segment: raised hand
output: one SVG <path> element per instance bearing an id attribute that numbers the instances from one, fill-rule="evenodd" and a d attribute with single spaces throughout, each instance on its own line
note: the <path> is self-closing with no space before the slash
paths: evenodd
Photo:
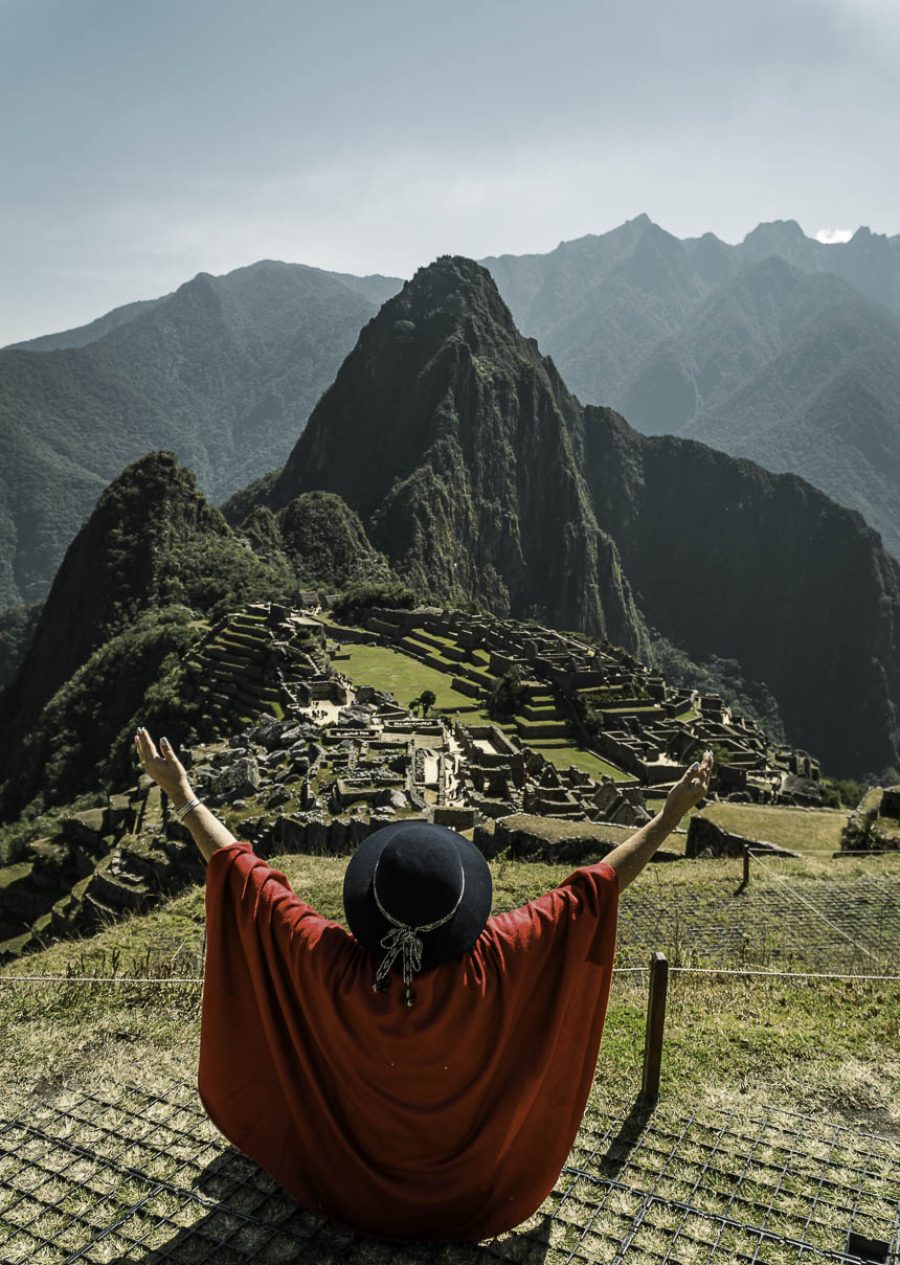
<path id="1" fill-rule="evenodd" d="M 176 755 L 168 739 L 161 738 L 159 751 L 148 731 L 142 727 L 136 731 L 135 740 L 137 754 L 144 771 L 172 799 L 183 797 L 191 791 L 186 770 Z"/>
<path id="2" fill-rule="evenodd" d="M 711 751 L 707 749 L 701 761 L 693 763 L 669 792 L 663 811 L 666 818 L 676 822 L 692 807 L 707 795 L 713 766 L 713 756 Z"/>

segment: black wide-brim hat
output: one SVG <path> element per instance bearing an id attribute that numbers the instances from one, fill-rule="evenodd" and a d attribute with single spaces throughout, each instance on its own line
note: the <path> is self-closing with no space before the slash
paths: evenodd
<path id="1" fill-rule="evenodd" d="M 344 911 L 351 931 L 362 946 L 382 959 L 386 953 L 380 942 L 394 927 L 378 909 L 372 887 L 377 865 L 377 894 L 383 909 L 395 919 L 412 927 L 423 927 L 446 916 L 458 906 L 446 923 L 422 934 L 422 970 L 430 969 L 465 954 L 479 938 L 490 913 L 492 898 L 492 878 L 486 860 L 476 845 L 448 827 L 422 821 L 397 821 L 378 829 L 364 840 L 349 861 L 343 884 Z"/>

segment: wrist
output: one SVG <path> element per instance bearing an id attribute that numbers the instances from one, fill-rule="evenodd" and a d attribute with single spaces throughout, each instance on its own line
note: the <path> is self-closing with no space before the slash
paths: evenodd
<path id="1" fill-rule="evenodd" d="M 168 792 L 169 798 L 175 810 L 177 811 L 184 807 L 191 799 L 195 798 L 195 794 L 186 777 Z"/>
<path id="2" fill-rule="evenodd" d="M 664 805 L 657 814 L 661 825 L 669 832 L 675 829 L 679 824 L 684 813 L 680 812 L 668 805 Z"/>

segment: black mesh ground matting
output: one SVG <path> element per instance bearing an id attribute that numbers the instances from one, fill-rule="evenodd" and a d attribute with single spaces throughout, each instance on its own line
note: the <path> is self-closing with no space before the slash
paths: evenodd
<path id="1" fill-rule="evenodd" d="M 16 1120 L 0 1121 L 0 1261 L 5 1265 L 110 1265 L 114 1262 L 236 1265 L 301 1262 L 305 1265 L 412 1265 L 493 1262 L 554 1265 L 626 1261 L 633 1265 L 745 1262 L 759 1265 L 876 1260 L 885 1243 L 893 1246 L 883 1259 L 900 1262 L 900 1144 L 778 1110 L 755 1118 L 707 1108 L 688 1115 L 661 1106 L 652 1116 L 637 1109 L 616 1121 L 589 1114 L 553 1193 L 534 1217 L 518 1230 L 476 1247 L 387 1244 L 364 1238 L 303 1210 L 254 1164 L 226 1144 L 207 1121 L 192 1084 L 175 1083 L 156 1094 L 131 1085 L 61 1096 Z M 876 1245 L 860 1256 L 862 1240 Z"/>

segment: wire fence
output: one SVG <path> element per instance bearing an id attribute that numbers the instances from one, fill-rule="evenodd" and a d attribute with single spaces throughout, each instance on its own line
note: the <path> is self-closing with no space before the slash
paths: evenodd
<path id="1" fill-rule="evenodd" d="M 663 949 L 671 958 L 671 971 L 683 975 L 780 980 L 830 980 L 866 983 L 900 981 L 895 965 L 900 937 L 900 876 L 864 877 L 849 881 L 806 880 L 803 875 L 778 873 L 773 860 L 752 856 L 758 877 L 741 897 L 727 886 L 711 891 L 646 885 L 636 900 L 627 892 L 620 913 L 617 976 L 647 972 L 646 957 L 652 949 Z M 0 973 L 0 986 L 50 985 L 202 986 L 203 944 L 165 943 L 167 970 L 153 972 L 150 952 L 144 951 L 141 974 L 119 972 L 120 950 L 114 950 L 111 972 L 70 971 L 64 974 L 30 972 L 12 967 Z M 199 962 L 200 974 L 174 974 L 179 964 Z"/>
<path id="2" fill-rule="evenodd" d="M 878 982 L 900 982 L 900 974 L 880 974 L 776 971 L 760 969 L 719 967 L 675 966 L 669 966 L 670 973 L 714 977 L 740 977 L 779 980 L 798 979 L 863 983 Z M 0 976 L 0 985 L 43 984 L 142 986 L 171 985 L 198 987 L 204 984 L 204 976 L 187 977 L 103 976 L 90 976 L 10 973 Z M 614 976 L 649 973 L 649 966 L 614 967 Z"/>
<path id="3" fill-rule="evenodd" d="M 779 874 L 756 853 L 754 859 L 755 863 L 763 868 L 769 878 L 773 879 L 786 887 L 789 898 L 802 905 L 813 913 L 818 919 L 851 945 L 855 952 L 861 953 L 873 960 L 878 960 L 878 954 L 859 942 L 825 913 L 807 896 L 796 889 L 796 885 L 792 885 L 789 878 Z"/>
<path id="4" fill-rule="evenodd" d="M 663 881 L 654 871 L 636 891 L 630 887 L 621 898 L 619 930 L 619 959 L 622 965 L 639 965 L 656 948 L 666 952 L 673 966 L 793 975 L 897 975 L 897 949 L 900 944 L 900 873 L 835 872 L 824 879 L 820 869 L 800 860 L 787 863 L 787 872 L 780 871 L 781 861 L 753 854 L 750 859 L 750 880 L 737 884 L 737 876 L 703 874 L 697 882 Z"/>

